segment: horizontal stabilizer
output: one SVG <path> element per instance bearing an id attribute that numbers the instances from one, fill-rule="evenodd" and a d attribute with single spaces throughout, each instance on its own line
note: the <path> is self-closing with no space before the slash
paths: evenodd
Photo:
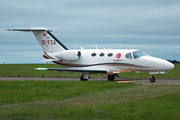
<path id="1" fill-rule="evenodd" d="M 81 69 L 70 69 L 56 68 L 35 68 L 35 70 L 46 70 L 59 71 L 63 71 L 76 72 L 82 72 L 95 73 L 107 73 L 107 71 L 105 70 L 89 70 L 85 69 L 87 70 Z"/>
<path id="2" fill-rule="evenodd" d="M 6 31 L 23 31 L 27 32 L 34 31 L 47 31 L 47 29 L 42 27 L 34 27 L 36 28 L 24 29 L 6 29 Z"/>

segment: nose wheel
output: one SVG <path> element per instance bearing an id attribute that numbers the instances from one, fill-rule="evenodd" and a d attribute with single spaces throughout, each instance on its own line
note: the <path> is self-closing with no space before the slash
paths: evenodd
<path id="1" fill-rule="evenodd" d="M 152 75 L 150 78 L 150 82 L 152 83 L 155 82 L 156 78 Z"/>

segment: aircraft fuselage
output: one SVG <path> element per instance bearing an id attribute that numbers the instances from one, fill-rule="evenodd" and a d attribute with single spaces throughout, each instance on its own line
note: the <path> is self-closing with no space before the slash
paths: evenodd
<path id="1" fill-rule="evenodd" d="M 163 71 L 165 72 L 174 68 L 174 65 L 171 63 L 165 60 L 158 58 L 150 56 L 138 50 L 132 49 L 81 49 L 79 50 L 68 50 L 71 51 L 78 51 L 82 54 L 81 55 L 77 60 L 73 61 L 72 62 L 70 57 L 69 59 L 71 60 L 63 60 L 55 61 L 55 63 L 67 68 L 80 69 L 87 69 L 91 70 L 98 69 L 106 70 L 108 74 L 111 74 L 125 72 L 156 72 Z M 59 53 L 57 52 L 55 53 L 51 53 L 49 54 L 45 53 L 44 56 L 47 59 L 59 59 L 56 57 Z M 140 56 L 136 56 L 136 54 L 138 55 Z"/>

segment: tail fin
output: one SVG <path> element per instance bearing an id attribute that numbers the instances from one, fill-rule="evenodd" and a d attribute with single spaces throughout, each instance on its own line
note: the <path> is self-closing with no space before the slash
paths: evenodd
<path id="1" fill-rule="evenodd" d="M 47 53 L 59 52 L 62 51 L 67 50 L 69 49 L 65 47 L 51 32 L 52 32 L 52 30 L 48 30 L 45 28 L 41 28 L 37 27 L 39 28 L 22 29 L 7 29 L 7 31 L 21 31 L 30 32 L 32 31 L 39 43 L 44 51 Z"/>

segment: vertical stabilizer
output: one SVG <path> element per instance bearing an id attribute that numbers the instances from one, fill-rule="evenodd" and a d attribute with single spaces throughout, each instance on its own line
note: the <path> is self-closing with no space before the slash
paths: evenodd
<path id="1" fill-rule="evenodd" d="M 60 51 L 69 50 L 55 37 L 52 33 L 51 34 L 52 30 L 48 30 L 45 28 L 41 28 L 37 27 L 39 28 L 22 29 L 7 29 L 7 31 L 21 31 L 28 32 L 32 31 L 39 43 L 44 51 L 47 53 L 60 52 Z"/>

